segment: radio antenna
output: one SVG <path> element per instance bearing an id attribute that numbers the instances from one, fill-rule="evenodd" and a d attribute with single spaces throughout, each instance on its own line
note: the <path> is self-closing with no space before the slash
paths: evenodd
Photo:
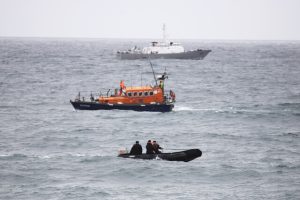
<path id="1" fill-rule="evenodd" d="M 152 71 L 153 75 L 156 85 L 157 87 L 158 83 L 157 85 L 157 80 L 155 74 L 152 63 L 149 57 L 148 56 L 148 60 L 149 60 Z"/>

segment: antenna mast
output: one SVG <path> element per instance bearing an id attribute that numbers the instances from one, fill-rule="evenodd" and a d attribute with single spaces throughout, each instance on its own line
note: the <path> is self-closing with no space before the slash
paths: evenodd
<path id="1" fill-rule="evenodd" d="M 154 79 L 157 87 L 157 84 L 158 86 L 157 81 L 153 67 L 153 66 L 149 57 L 148 58 L 148 59 L 150 63 L 150 64 L 153 74 Z"/>
<path id="2" fill-rule="evenodd" d="M 141 88 L 142 86 L 142 82 L 143 78 L 142 76 L 143 70 L 141 66 Z"/>
<path id="3" fill-rule="evenodd" d="M 168 42 L 165 40 L 167 40 L 166 37 L 166 26 L 164 22 L 163 27 L 163 42 L 166 43 Z"/>

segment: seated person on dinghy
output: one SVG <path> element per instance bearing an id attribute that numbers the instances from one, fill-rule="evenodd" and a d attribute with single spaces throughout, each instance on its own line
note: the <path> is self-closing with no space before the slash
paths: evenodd
<path id="1" fill-rule="evenodd" d="M 133 155 L 138 155 L 142 154 L 142 147 L 139 143 L 139 141 L 136 141 L 136 142 L 132 147 L 130 151 L 130 154 Z"/>
<path id="2" fill-rule="evenodd" d="M 160 149 L 164 149 L 161 147 L 160 146 L 156 141 L 153 141 L 152 146 L 153 144 L 154 151 L 156 154 L 160 154 L 162 152 L 158 150 Z"/>
<path id="3" fill-rule="evenodd" d="M 146 154 L 155 154 L 155 151 L 152 143 L 151 140 L 148 140 L 146 147 Z"/>

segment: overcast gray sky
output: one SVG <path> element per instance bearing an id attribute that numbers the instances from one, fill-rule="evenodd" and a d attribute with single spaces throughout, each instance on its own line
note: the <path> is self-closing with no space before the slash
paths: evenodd
<path id="1" fill-rule="evenodd" d="M 0 36 L 41 37 L 73 37 L 96 38 L 162 38 L 162 24 L 166 23 L 167 27 L 167 31 L 170 38 L 191 39 L 220 39 L 241 40 L 245 39 L 250 40 L 300 40 L 300 0 L 105 0 L 0 0 Z"/>

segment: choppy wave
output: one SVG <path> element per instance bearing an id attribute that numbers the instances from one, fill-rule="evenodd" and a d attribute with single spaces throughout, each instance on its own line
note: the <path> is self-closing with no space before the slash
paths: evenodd
<path id="1" fill-rule="evenodd" d="M 300 137 L 300 132 L 285 132 L 287 133 L 282 133 L 282 136 L 287 137 L 285 136 L 289 137 L 296 138 Z"/>
<path id="2" fill-rule="evenodd" d="M 176 94 L 177 101 L 173 113 L 154 113 L 127 111 L 85 111 L 73 112 L 73 107 L 67 102 L 81 91 L 89 95 L 91 91 L 95 94 L 105 89 L 118 87 L 120 80 L 125 80 L 126 85 L 153 84 L 153 75 L 148 62 L 143 60 L 127 61 L 117 59 L 113 53 L 122 48 L 127 50 L 134 42 L 143 47 L 146 41 L 134 40 L 112 40 L 16 39 L 0 38 L 1 85 L 2 89 L 0 111 L 2 113 L 0 123 L 0 168 L 1 186 L 0 199 L 179 199 L 268 199 L 299 199 L 300 178 L 299 169 L 299 121 L 300 105 L 299 101 L 300 47 L 299 43 L 266 43 L 240 42 L 236 43 L 184 41 L 188 49 L 207 48 L 213 51 L 203 60 L 172 60 L 162 59 L 153 61 L 154 70 L 158 73 L 164 71 L 166 66 L 169 77 L 165 84 L 166 89 L 172 89 Z M 156 160 L 140 160 L 117 158 L 118 147 L 125 147 L 129 149 L 137 139 L 143 146 L 144 151 L 148 139 L 156 139 L 162 147 L 189 149 L 198 146 L 204 153 L 202 157 L 187 163 Z"/>
<path id="3" fill-rule="evenodd" d="M 28 156 L 24 154 L 19 153 L 15 153 L 13 154 L 4 154 L 0 155 L 0 160 L 20 160 L 28 158 Z"/>
<path id="4" fill-rule="evenodd" d="M 300 109 L 300 103 L 279 103 L 278 105 L 283 107 L 287 107 L 296 108 Z"/>
<path id="5" fill-rule="evenodd" d="M 283 169 L 287 169 L 287 170 L 291 169 L 298 170 L 300 169 L 300 165 L 296 165 L 289 163 L 291 164 L 280 164 L 276 165 L 276 168 Z"/>

